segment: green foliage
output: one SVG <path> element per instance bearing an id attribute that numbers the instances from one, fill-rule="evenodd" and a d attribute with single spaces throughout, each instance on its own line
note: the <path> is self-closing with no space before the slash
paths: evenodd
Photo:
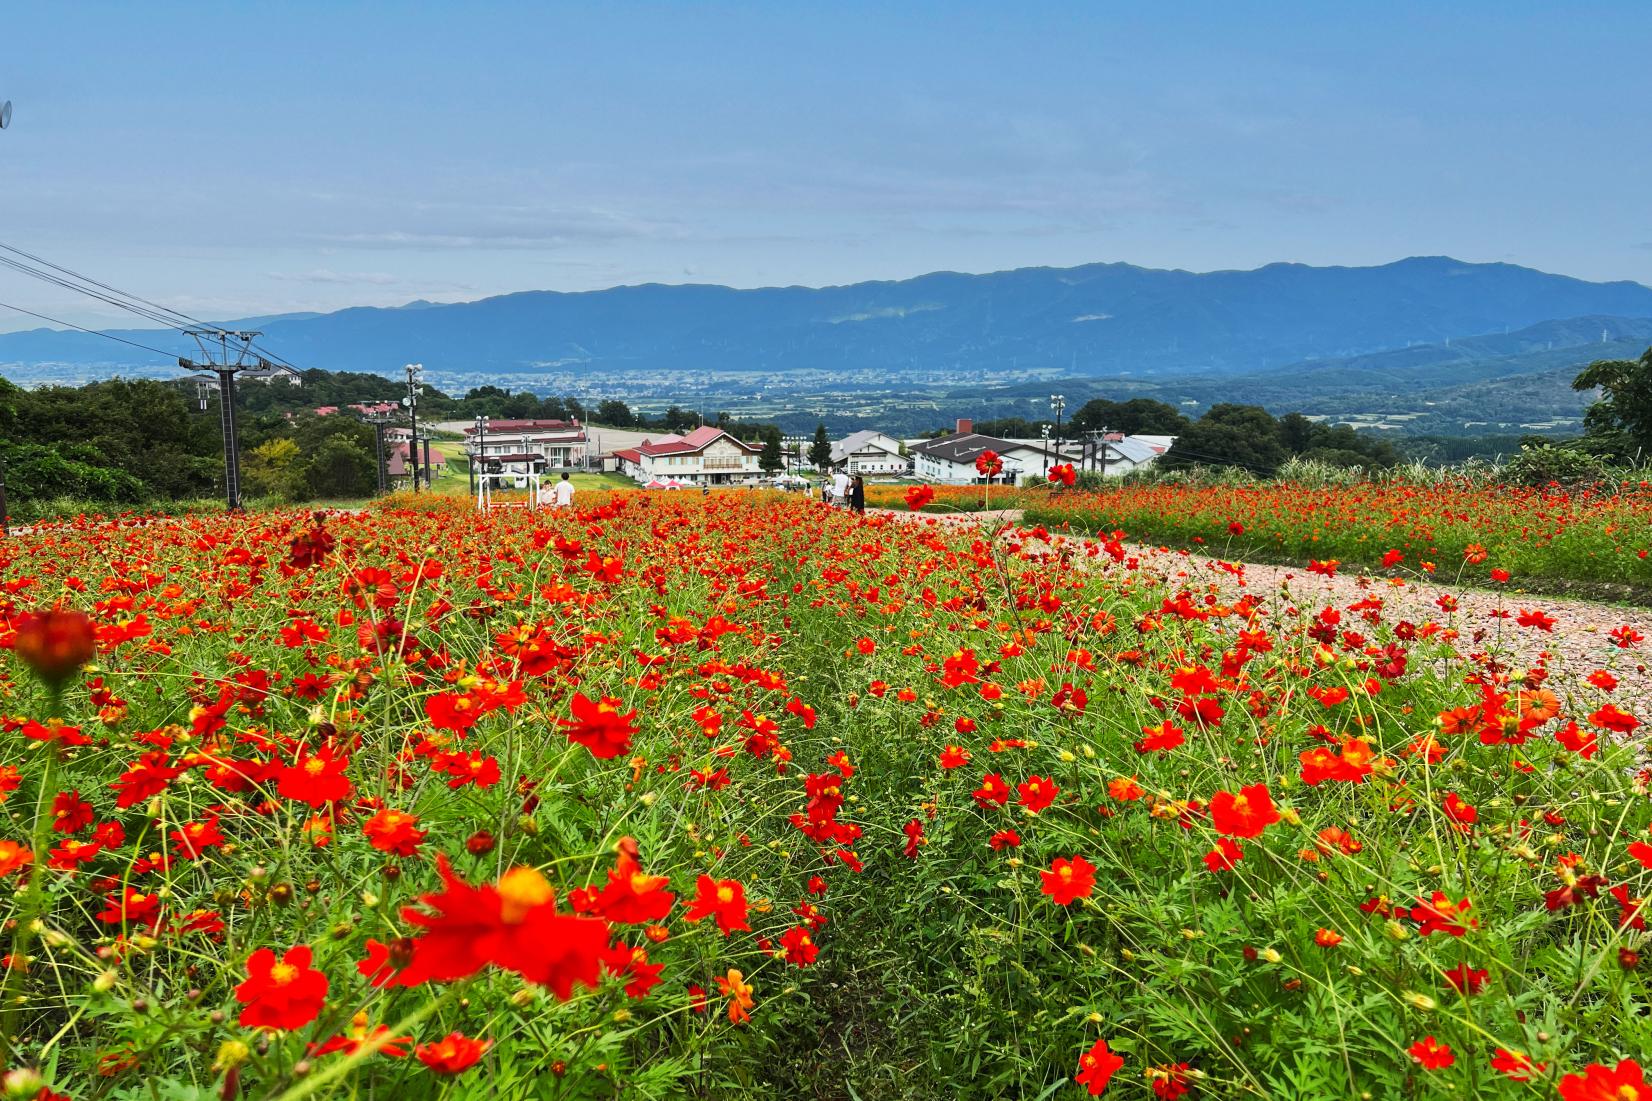
<path id="1" fill-rule="evenodd" d="M 1098 398 L 1086 402 L 1073 416 L 1071 422 L 1074 433 L 1083 433 L 1105 429 L 1126 434 L 1154 434 L 1179 435 L 1188 428 L 1190 421 L 1175 408 L 1163 402 L 1147 398 L 1135 398 L 1121 402 Z"/>
<path id="2" fill-rule="evenodd" d="M 1524 446 L 1504 467 L 1505 477 L 1513 484 L 1538 487 L 1554 484 L 1571 488 L 1580 488 L 1604 483 L 1612 479 L 1612 471 L 1608 462 L 1600 456 L 1578 449 L 1539 444 Z"/>
<path id="3" fill-rule="evenodd" d="M 824 423 L 817 425 L 812 443 L 808 452 L 808 459 L 811 465 L 821 470 L 825 470 L 830 464 L 831 454 L 831 444 Z"/>
<path id="4" fill-rule="evenodd" d="M 1576 376 L 1572 388 L 1579 391 L 1601 390 L 1601 397 L 1585 411 L 1585 432 L 1597 448 L 1620 459 L 1652 455 L 1652 348 L 1648 348 L 1638 359 L 1599 360 L 1592 363 Z"/>
<path id="5" fill-rule="evenodd" d="M 782 469 L 784 465 L 780 432 L 777 427 L 769 426 L 762 433 L 763 444 L 759 459 L 759 464 L 762 470 L 772 474 Z"/>

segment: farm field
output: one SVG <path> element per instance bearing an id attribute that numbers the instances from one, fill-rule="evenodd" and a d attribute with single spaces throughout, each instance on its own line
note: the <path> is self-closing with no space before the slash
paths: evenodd
<path id="1" fill-rule="evenodd" d="M 4 799 L 6 1091 L 40 1098 L 617 1097 L 1633 1098 L 1652 1095 L 1640 1068 L 1652 1043 L 1644 899 L 1652 890 L 1652 778 L 1640 748 L 1648 639 L 1627 622 L 1572 638 L 1541 612 L 1337 577 L 1328 561 L 1409 567 L 1448 589 L 1498 568 L 1536 576 L 1591 547 L 1621 570 L 1641 569 L 1638 491 L 1608 500 L 1380 495 L 1284 501 L 1222 489 L 1227 499 L 1006 492 L 1028 517 L 1022 530 L 887 512 L 859 518 L 780 494 L 583 494 L 575 511 L 472 513 L 450 497 L 334 515 L 289 511 L 134 523 L 58 522 L 0 544 L 0 784 Z M 1243 568 L 1133 552 L 1122 536 L 1068 537 L 1063 524 L 1160 542 L 1235 525 L 1323 565 L 1298 580 L 1244 585 Z"/>

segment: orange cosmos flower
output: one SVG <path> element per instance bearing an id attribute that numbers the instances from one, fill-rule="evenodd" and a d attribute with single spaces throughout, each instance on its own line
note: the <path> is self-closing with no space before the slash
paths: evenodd
<path id="1" fill-rule="evenodd" d="M 750 1010 L 756 1006 L 752 996 L 754 988 L 745 982 L 742 970 L 730 968 L 725 976 L 718 976 L 716 980 L 720 993 L 729 998 L 728 1016 L 731 1023 L 740 1024 L 750 1020 Z"/>

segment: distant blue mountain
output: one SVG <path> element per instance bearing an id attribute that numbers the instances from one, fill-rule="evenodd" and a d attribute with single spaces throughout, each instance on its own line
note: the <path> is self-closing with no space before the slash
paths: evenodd
<path id="1" fill-rule="evenodd" d="M 1580 317 L 1652 318 L 1652 288 L 1631 282 L 1594 283 L 1507 264 L 1472 264 L 1444 257 L 1416 257 L 1377 267 L 1318 267 L 1281 263 L 1249 271 L 1189 272 L 1111 263 L 1068 268 L 1031 268 L 981 275 L 937 273 L 911 279 L 819 288 L 792 287 L 739 290 L 720 286 L 651 284 L 577 293 L 531 291 L 458 304 L 413 303 L 401 308 L 351 308 L 327 315 L 263 318 L 264 345 L 301 367 L 395 373 L 409 360 L 439 371 L 539 372 L 704 371 L 878 370 L 892 377 L 937 371 L 978 373 L 989 379 L 1003 370 L 1053 369 L 1070 376 L 1236 376 L 1315 361 L 1337 360 Z M 164 366 L 168 360 L 86 334 L 36 330 L 0 336 L 0 364 Z M 172 354 L 192 352 L 192 343 L 163 331 L 133 330 L 113 334 Z"/>

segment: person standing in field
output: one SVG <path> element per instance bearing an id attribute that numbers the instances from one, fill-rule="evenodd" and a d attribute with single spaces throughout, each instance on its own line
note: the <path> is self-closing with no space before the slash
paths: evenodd
<path id="1" fill-rule="evenodd" d="M 849 506 L 855 513 L 864 515 L 865 509 L 865 489 L 864 478 L 860 475 L 855 475 L 849 490 Z"/>
<path id="2" fill-rule="evenodd" d="M 558 509 L 571 508 L 574 495 L 574 488 L 571 482 L 569 474 L 563 473 L 559 481 L 554 488 L 554 508 Z"/>
<path id="3" fill-rule="evenodd" d="M 839 507 L 849 507 L 848 495 L 851 482 L 850 477 L 843 469 L 834 473 L 832 490 L 834 501 Z"/>

